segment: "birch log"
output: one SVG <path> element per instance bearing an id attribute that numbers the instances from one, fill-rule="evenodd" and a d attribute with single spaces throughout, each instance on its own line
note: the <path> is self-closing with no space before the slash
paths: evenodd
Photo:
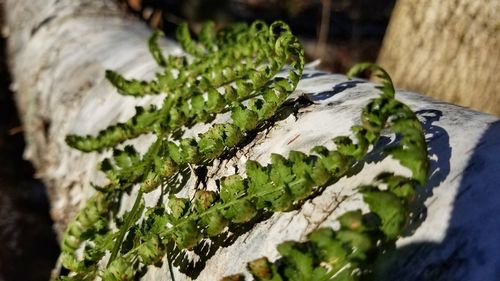
<path id="1" fill-rule="evenodd" d="M 104 79 L 104 69 L 113 69 L 133 78 L 151 78 L 157 69 L 147 50 L 146 42 L 150 32 L 144 25 L 122 14 L 114 2 L 105 0 L 7 0 L 5 4 L 9 50 L 10 65 L 17 102 L 24 126 L 27 140 L 26 158 L 32 161 L 37 169 L 37 174 L 47 185 L 52 207 L 51 213 L 60 234 L 68 220 L 92 192 L 90 183 L 104 180 L 96 169 L 96 162 L 105 155 L 79 153 L 65 145 L 64 138 L 68 133 L 91 134 L 118 121 L 124 121 L 134 113 L 134 106 L 157 102 L 160 97 L 136 99 L 119 95 Z M 500 274 L 500 220 L 496 217 L 500 210 L 500 122 L 497 118 L 438 101 L 413 93 L 399 91 L 397 97 L 413 108 L 423 123 L 429 148 L 431 167 L 428 184 L 420 190 L 418 200 L 421 206 L 413 211 L 418 215 L 405 236 L 398 241 L 397 248 L 381 258 L 376 267 L 376 276 L 381 280 L 496 280 Z M 302 240 L 309 231 L 321 226 L 336 226 L 336 216 L 350 209 L 365 208 L 354 187 L 361 183 L 369 183 L 381 170 L 397 170 L 408 173 L 391 159 L 381 160 L 375 152 L 367 159 L 359 175 L 343 178 L 296 211 L 276 214 L 238 235 L 223 247 L 208 244 L 201 252 L 176 257 L 175 280 L 217 280 L 222 276 L 243 271 L 247 261 L 263 256 L 273 259 L 277 257 L 276 245 L 285 240 Z M 300 110 L 297 116 L 290 115 L 266 131 L 262 132 L 233 159 L 218 163 L 209 168 L 209 175 L 227 175 L 250 158 L 266 164 L 271 152 L 285 154 L 291 149 L 305 151 L 316 145 L 331 146 L 330 138 L 348 134 L 350 126 L 359 122 L 360 111 L 376 90 L 373 84 L 359 80 L 349 81 L 343 76 L 324 73 L 308 69 L 293 96 L 305 95 L 313 104 Z M 167 267 L 149 269 L 143 280 L 170 280 Z M 163 44 L 167 53 L 180 52 L 176 44 L 165 40 Z M 144 149 L 151 137 L 146 136 L 132 142 Z M 185 194 L 193 191 L 193 183 L 191 179 L 182 190 Z M 385 142 L 394 141 L 394 136 L 385 136 Z M 122 205 L 127 206 L 132 202 L 126 197 Z M 197 126 L 192 133 L 203 130 L 203 126 Z"/>

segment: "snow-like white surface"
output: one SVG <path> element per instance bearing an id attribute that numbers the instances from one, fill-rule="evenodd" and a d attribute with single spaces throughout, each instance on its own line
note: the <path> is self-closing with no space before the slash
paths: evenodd
<path id="1" fill-rule="evenodd" d="M 158 102 L 162 97 L 133 98 L 120 96 L 104 79 L 104 69 L 115 69 L 129 77 L 149 79 L 157 69 L 147 50 L 146 42 L 150 31 L 140 23 L 123 17 L 112 1 L 36 0 L 27 1 L 11 0 L 6 2 L 11 66 L 18 103 L 25 126 L 28 144 L 25 156 L 35 163 L 39 176 L 48 185 L 52 204 L 52 215 L 60 231 L 68 219 L 92 192 L 89 182 L 103 180 L 96 170 L 96 162 L 104 156 L 94 153 L 84 154 L 67 147 L 63 139 L 68 133 L 91 134 L 113 123 L 125 120 L 134 113 L 134 106 Z M 414 212 L 422 217 L 409 228 L 408 235 L 398 241 L 398 249 L 380 262 L 382 280 L 500 280 L 500 220 L 496 217 L 500 209 L 500 126 L 497 118 L 407 92 L 398 92 L 398 97 L 416 111 L 425 128 L 430 153 L 431 171 L 428 185 L 419 192 L 422 207 Z M 343 75 L 334 75 L 307 70 L 293 97 L 304 95 L 315 103 L 300 110 L 296 118 L 290 115 L 262 133 L 234 159 L 216 164 L 209 172 L 218 176 L 233 173 L 235 165 L 242 169 L 246 158 L 268 163 L 270 153 L 287 154 L 291 149 L 306 152 L 315 145 L 331 146 L 332 137 L 348 134 L 350 126 L 359 122 L 360 110 L 375 93 L 375 85 L 361 81 L 348 81 Z M 211 257 L 196 263 L 190 273 L 200 270 L 197 280 L 218 280 L 221 276 L 243 271 L 247 261 L 263 256 L 273 259 L 277 257 L 275 246 L 286 239 L 301 240 L 310 231 L 320 226 L 336 226 L 335 218 L 347 210 L 366 207 L 354 188 L 361 183 L 369 183 L 377 173 L 386 169 L 408 173 L 390 158 L 378 162 L 375 154 L 358 175 L 342 179 L 296 211 L 275 214 L 221 247 L 207 245 Z M 143 280 L 171 280 L 165 266 L 159 269 L 151 267 Z M 164 40 L 165 52 L 179 52 L 177 45 Z M 145 149 L 151 137 L 146 136 L 132 142 Z M 191 280 L 176 268 L 176 280 Z M 182 193 L 189 194 L 194 188 L 191 179 Z M 385 140 L 391 141 L 394 136 L 388 135 Z M 153 194 L 148 196 L 149 200 L 156 199 Z"/>

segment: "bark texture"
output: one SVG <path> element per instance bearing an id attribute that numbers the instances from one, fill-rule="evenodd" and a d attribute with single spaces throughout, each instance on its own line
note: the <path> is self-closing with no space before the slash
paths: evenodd
<path id="1" fill-rule="evenodd" d="M 35 164 L 39 176 L 49 188 L 53 216 L 60 234 L 67 221 L 93 191 L 89 183 L 103 181 L 103 176 L 96 171 L 96 162 L 105 155 L 79 153 L 65 145 L 64 138 L 68 133 L 93 134 L 113 123 L 125 120 L 133 114 L 135 105 L 157 102 L 160 97 L 138 99 L 120 96 L 104 79 L 104 69 L 115 69 L 129 77 L 150 78 L 157 67 L 147 52 L 146 42 L 149 32 L 142 24 L 124 17 L 111 1 L 39 0 L 7 0 L 11 67 L 17 98 L 27 137 L 26 157 Z M 424 126 L 429 147 L 431 170 L 428 184 L 419 191 L 418 208 L 414 210 L 418 217 L 408 228 L 408 234 L 398 242 L 398 248 L 383 258 L 376 268 L 382 280 L 420 280 L 430 276 L 432 280 L 494 280 L 500 264 L 498 235 L 500 223 L 496 216 L 500 211 L 500 193 L 498 189 L 500 162 L 500 121 L 495 117 L 471 111 L 412 93 L 399 92 L 398 97 L 416 111 Z M 336 225 L 336 217 L 347 210 L 366 208 L 355 188 L 358 184 L 371 182 L 374 176 L 384 170 L 407 172 L 391 159 L 381 160 L 379 154 L 373 153 L 362 166 L 362 170 L 358 175 L 344 178 L 294 212 L 278 213 L 242 232 L 222 241 L 212 241 L 194 251 L 177 253 L 174 259 L 175 280 L 217 280 L 222 276 L 243 271 L 247 261 L 263 256 L 273 259 L 277 257 L 276 245 L 285 240 L 301 240 L 316 227 Z M 217 162 L 207 171 L 210 177 L 228 175 L 237 168 L 241 171 L 247 158 L 267 164 L 271 153 L 287 154 L 292 149 L 306 152 L 316 144 L 332 147 L 331 138 L 348 134 L 350 126 L 359 122 L 360 109 L 372 97 L 375 85 L 362 81 L 349 81 L 343 76 L 307 70 L 293 96 L 305 95 L 315 103 L 300 110 L 296 116 L 290 115 L 260 134 L 232 159 Z M 165 262 L 162 268 L 150 268 L 142 280 L 171 280 Z M 143 150 L 151 138 L 145 136 L 131 142 Z M 194 177 L 180 191 L 185 194 L 193 194 Z M 167 53 L 178 52 L 177 48 L 172 42 L 163 41 Z M 153 193 L 146 198 L 149 205 L 155 204 L 157 194 Z M 206 126 L 195 126 L 190 135 L 206 130 Z M 127 197 L 122 201 L 123 207 L 130 206 L 132 200 Z M 394 136 L 386 136 L 385 141 L 395 141 Z M 220 122 L 229 117 L 222 116 Z"/>
<path id="2" fill-rule="evenodd" d="M 134 99 L 121 99 L 117 102 L 109 102 L 118 96 L 104 78 L 104 69 L 116 69 L 134 75 L 151 75 L 155 64 L 150 58 L 145 43 L 150 31 L 143 25 L 126 17 L 113 1 L 104 0 L 70 1 L 7 1 L 5 10 L 10 12 L 6 14 L 10 67 L 13 78 L 12 89 L 17 92 L 16 99 L 27 140 L 26 158 L 32 161 L 37 168 L 37 174 L 47 182 L 53 208 L 52 213 L 58 233 L 61 233 L 68 219 L 72 216 L 86 194 L 82 187 L 88 184 L 87 177 L 94 174 L 97 155 L 88 154 L 80 158 L 76 152 L 68 150 L 61 132 L 80 131 L 94 132 L 105 127 L 111 122 L 125 119 L 133 113 Z M 102 121 L 91 124 L 86 121 L 91 115 Z M 87 168 L 74 170 L 79 165 Z M 148 98 L 139 102 L 148 102 Z M 102 111 L 95 110 L 102 107 Z"/>
<path id="3" fill-rule="evenodd" d="M 390 72 L 396 85 L 402 87 L 418 91 L 433 97 L 485 112 L 500 115 L 500 86 L 498 82 L 500 75 L 500 1 L 496 0 L 473 1 L 469 0 L 445 0 L 441 1 L 427 0 L 399 0 L 396 4 L 379 56 L 378 62 Z"/>

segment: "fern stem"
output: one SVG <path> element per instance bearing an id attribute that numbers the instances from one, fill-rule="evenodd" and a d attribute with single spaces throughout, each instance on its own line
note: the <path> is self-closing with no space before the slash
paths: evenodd
<path id="1" fill-rule="evenodd" d="M 129 230 L 134 218 L 137 217 L 137 213 L 140 209 L 139 207 L 142 199 L 143 191 L 139 190 L 137 195 L 132 209 L 128 214 L 125 220 L 123 225 L 120 229 L 120 232 L 112 250 L 111 255 L 106 266 L 107 268 L 111 264 L 116 257 L 121 247 L 123 239 L 124 239 L 125 235 L 128 231 Z"/>
<path id="2" fill-rule="evenodd" d="M 167 262 L 169 270 L 169 271 L 171 278 L 172 281 L 175 281 L 174 273 L 173 271 L 172 260 L 170 256 L 170 253 L 167 249 L 166 254 Z"/>

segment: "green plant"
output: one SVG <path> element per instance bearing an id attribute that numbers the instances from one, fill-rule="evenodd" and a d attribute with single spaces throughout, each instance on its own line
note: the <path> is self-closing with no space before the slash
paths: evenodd
<path id="1" fill-rule="evenodd" d="M 272 263 L 266 258 L 261 258 L 248 263 L 248 269 L 256 281 L 306 281 L 310 280 L 321 281 L 333 280 L 340 281 L 354 281 L 370 273 L 369 268 L 376 255 L 393 246 L 396 240 L 402 233 L 409 220 L 409 206 L 415 197 L 417 187 L 425 183 L 428 171 L 427 150 L 422 128 L 416 116 L 410 108 L 395 99 L 395 91 L 389 75 L 381 68 L 373 64 L 359 64 L 350 69 L 349 76 L 354 75 L 364 70 L 369 69 L 376 71 L 383 83 L 381 97 L 373 100 L 362 110 L 362 127 L 354 126 L 352 131 L 357 132 L 358 144 L 367 143 L 373 144 L 371 136 L 377 136 L 389 123 L 389 128 L 402 138 L 397 145 L 386 149 L 387 154 L 400 161 L 401 164 L 412 171 L 411 178 L 384 171 L 376 177 L 377 183 L 358 188 L 371 211 L 364 214 L 359 209 L 344 213 L 338 219 L 341 227 L 336 231 L 330 228 L 317 229 L 308 235 L 308 241 L 302 243 L 291 241 L 284 242 L 278 246 L 278 252 L 283 256 L 278 262 Z M 338 144 L 347 145 L 348 151 L 356 151 L 349 139 L 342 137 L 336 139 Z M 244 280 L 243 275 L 238 274 L 223 278 L 222 281 L 235 281 Z M 346 149 L 340 146 L 341 151 Z"/>
<path id="2" fill-rule="evenodd" d="M 373 65 L 360 65 L 357 70 L 371 68 L 380 72 L 384 81 L 383 94 L 369 103 L 362 112 L 362 124 L 352 127 L 353 137 L 335 137 L 336 151 L 321 146 L 313 148 L 310 155 L 295 151 L 289 153 L 288 158 L 273 153 L 271 164 L 264 167 L 254 161 L 246 162 L 246 176 L 234 175 L 220 179 L 220 192 L 198 190 L 192 198 L 180 198 L 172 194 L 168 184 L 169 180 L 188 167 L 207 165 L 240 145 L 273 116 L 297 85 L 304 65 L 304 56 L 301 44 L 285 23 L 276 22 L 269 26 L 259 21 L 251 25 L 237 24 L 216 32 L 211 23 L 207 23 L 198 35 L 198 42 L 192 38 L 185 24 L 177 30 L 177 39 L 188 56 L 174 56 L 164 57 L 156 42 L 161 33 L 154 33 L 148 44 L 153 57 L 164 70 L 151 81 L 128 80 L 116 72 L 106 71 L 106 78 L 124 95 L 138 96 L 166 93 L 162 107 L 136 108 L 136 114 L 129 121 L 113 125 L 93 136 L 70 135 L 65 139 L 69 145 L 85 152 L 113 149 L 113 156 L 103 160 L 98 167 L 109 179 L 108 185 L 96 187 L 96 192 L 68 226 L 63 239 L 61 259 L 63 266 L 72 272 L 67 276 L 60 276 L 59 280 L 92 280 L 99 276 L 104 280 L 132 280 L 149 265 L 158 265 L 167 253 L 167 245 L 173 241 L 179 249 L 190 249 L 203 239 L 220 235 L 229 227 L 248 222 L 265 213 L 286 211 L 300 207 L 304 200 L 315 195 L 344 175 L 355 162 L 361 160 L 377 141 L 382 130 L 387 126 L 402 137 L 399 145 L 387 149 L 390 154 L 413 172 L 411 179 L 385 173 L 377 178 L 389 186 L 389 190 L 380 190 L 375 186 L 361 188 L 365 199 L 379 220 L 370 230 L 384 235 L 384 240 L 393 241 L 399 236 L 406 221 L 405 207 L 410 200 L 414 186 L 423 183 L 427 174 L 426 149 L 420 124 L 411 110 L 394 98 L 394 89 L 385 71 Z M 157 138 L 142 156 L 130 145 L 118 148 L 119 143 L 146 133 L 154 133 Z M 142 195 L 160 187 L 162 196 L 169 194 L 167 205 L 161 199 L 156 207 L 145 208 Z M 133 207 L 122 215 L 118 214 L 121 197 L 137 185 L 138 189 Z M 198 123 L 213 123 L 209 129 L 195 138 L 182 138 L 183 130 Z M 213 122 L 216 116 L 224 113 L 230 115 L 230 122 L 219 124 Z M 284 68 L 288 71 L 285 77 L 275 75 Z M 109 257 L 106 266 L 101 265 L 107 253 Z M 389 204 L 390 208 L 380 208 L 381 204 Z"/>
<path id="3" fill-rule="evenodd" d="M 123 251 L 122 242 L 126 235 L 136 223 L 145 208 L 142 202 L 143 194 L 156 189 L 177 173 L 189 166 L 206 164 L 242 142 L 248 134 L 269 119 L 295 88 L 302 73 L 304 58 L 302 45 L 283 22 L 276 22 L 269 26 L 258 20 L 250 26 L 237 24 L 216 32 L 212 23 L 207 23 L 198 35 L 198 41 L 193 40 L 186 25 L 181 25 L 177 32 L 177 40 L 189 56 L 174 56 L 164 57 L 156 41 L 161 32 L 154 33 L 148 44 L 154 60 L 165 69 L 152 81 L 127 80 L 115 71 L 106 71 L 106 77 L 123 95 L 140 96 L 151 94 L 167 93 L 162 107 L 136 108 L 136 114 L 129 121 L 113 125 L 93 136 L 68 135 L 66 139 L 67 144 L 84 152 L 98 151 L 115 147 L 124 141 L 146 133 L 156 133 L 156 140 L 142 157 L 132 146 L 126 146 L 122 149 L 114 148 L 112 157 L 101 162 L 100 169 L 109 178 L 109 185 L 96 187 L 97 191 L 68 227 L 62 242 L 62 265 L 76 273 L 64 278 L 80 280 L 91 280 L 101 273 L 98 263 L 107 252 L 111 253 L 103 278 L 107 280 L 122 279 L 115 270 L 123 259 L 114 260 Z M 232 123 L 214 124 L 204 133 L 195 138 L 185 138 L 175 141 L 174 137 L 182 134 L 183 128 L 213 121 L 216 115 L 228 112 Z M 116 212 L 122 192 L 129 192 L 134 184 L 141 185 L 133 208 L 122 217 L 118 218 Z M 287 77 L 274 77 L 287 64 Z M 111 220 L 115 221 L 119 231 L 113 231 L 108 227 Z M 83 256 L 75 253 L 83 247 Z"/>

